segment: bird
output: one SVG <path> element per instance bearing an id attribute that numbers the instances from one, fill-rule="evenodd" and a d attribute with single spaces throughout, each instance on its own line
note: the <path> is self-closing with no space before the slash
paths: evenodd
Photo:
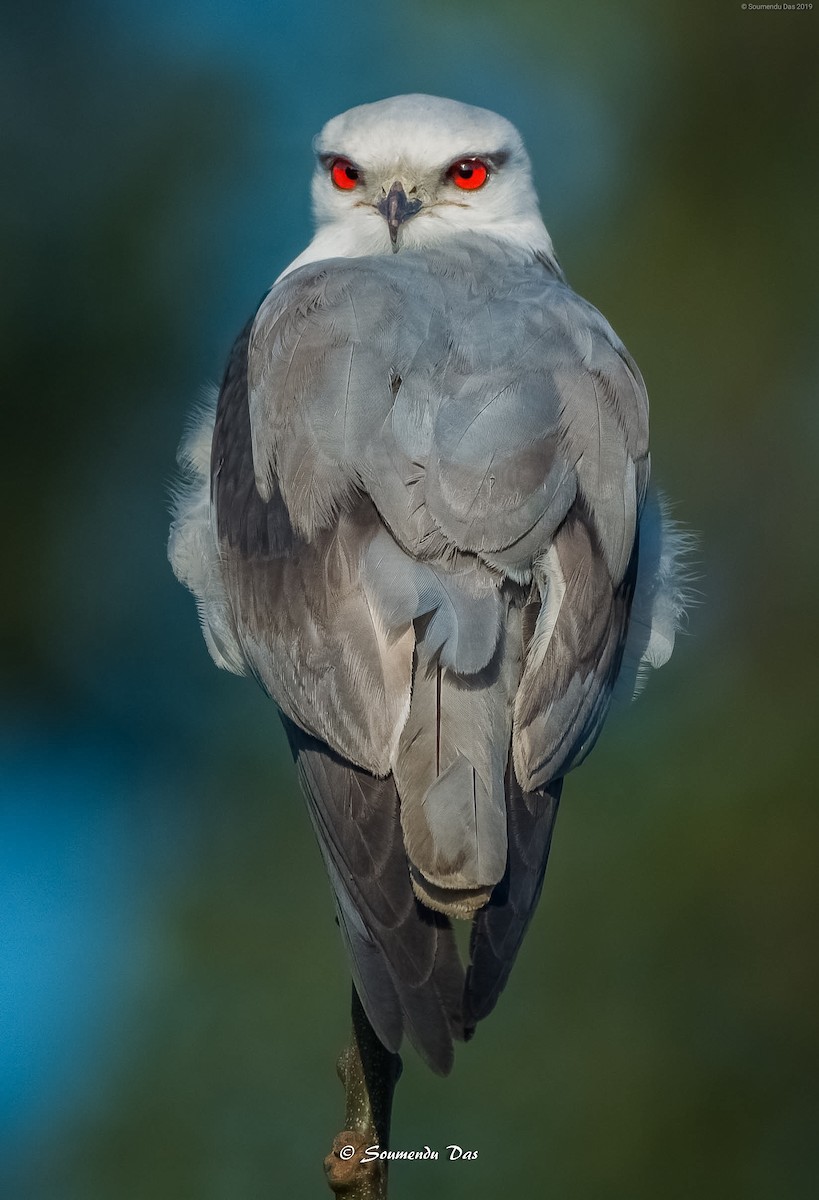
<path id="1" fill-rule="evenodd" d="M 667 662 L 684 617 L 686 538 L 650 478 L 647 390 L 636 364 L 605 318 L 569 287 L 542 218 L 526 150 L 518 130 L 501 115 L 453 100 L 413 93 L 361 105 L 331 119 L 316 138 L 312 196 L 317 232 L 307 247 L 279 276 L 233 345 L 217 398 L 197 413 L 184 442 L 168 551 L 174 572 L 195 595 L 206 646 L 218 667 L 254 677 L 279 708 L 329 879 L 358 997 L 381 1044 L 396 1053 L 405 1035 L 436 1073 L 451 1071 L 455 1042 L 468 1040 L 502 993 L 541 893 L 564 778 L 593 749 L 615 697 L 638 692 L 647 669 Z M 455 921 L 470 923 L 468 962 L 459 953 Z"/>

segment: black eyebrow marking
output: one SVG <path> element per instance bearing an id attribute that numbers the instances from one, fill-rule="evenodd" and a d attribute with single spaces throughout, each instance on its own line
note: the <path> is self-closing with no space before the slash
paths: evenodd
<path id="1" fill-rule="evenodd" d="M 337 152 L 327 151 L 327 152 L 317 152 L 317 158 L 319 162 L 325 169 L 329 169 L 335 161 L 340 159 L 348 163 L 357 171 L 361 174 L 364 173 L 362 168 L 353 160 L 347 155 Z"/>
<path id="2" fill-rule="evenodd" d="M 511 155 L 511 150 L 502 148 L 484 156 L 486 160 L 494 170 L 499 170 L 507 163 Z"/>
<path id="3" fill-rule="evenodd" d="M 442 173 L 442 179 L 446 179 L 449 171 L 462 162 L 478 159 L 487 164 L 490 169 L 490 174 L 494 174 L 504 166 L 511 156 L 511 151 L 505 147 L 493 151 L 483 152 L 476 151 L 465 153 L 453 159 Z"/>

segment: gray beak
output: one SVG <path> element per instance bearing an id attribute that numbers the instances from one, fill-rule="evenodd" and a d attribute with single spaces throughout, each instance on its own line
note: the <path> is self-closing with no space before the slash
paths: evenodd
<path id="1" fill-rule="evenodd" d="M 401 182 L 395 181 L 388 194 L 375 206 L 378 212 L 387 220 L 393 252 L 398 252 L 398 231 L 401 224 L 415 215 L 422 208 L 422 202 L 417 199 L 410 200 L 405 192 Z"/>

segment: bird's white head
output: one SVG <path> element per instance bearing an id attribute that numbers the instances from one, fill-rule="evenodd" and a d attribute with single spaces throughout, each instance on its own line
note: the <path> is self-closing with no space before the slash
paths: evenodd
<path id="1" fill-rule="evenodd" d="M 330 120 L 314 141 L 317 163 L 312 192 L 318 231 L 312 245 L 291 267 L 326 257 L 369 255 L 436 247 L 454 235 L 484 235 L 510 244 L 524 253 L 553 256 L 551 241 L 541 218 L 529 160 L 518 132 L 510 122 L 493 112 L 447 99 L 418 94 L 395 97 L 352 109 Z"/>

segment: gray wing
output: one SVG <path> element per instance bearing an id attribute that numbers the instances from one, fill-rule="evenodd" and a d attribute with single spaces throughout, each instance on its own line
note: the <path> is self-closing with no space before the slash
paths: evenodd
<path id="1" fill-rule="evenodd" d="M 438 1069 L 447 1069 L 452 1038 L 463 1030 L 453 990 L 459 977 L 450 932 L 429 910 L 464 916 L 476 912 L 467 998 L 470 1021 L 489 1012 L 503 986 L 540 891 L 562 776 L 590 750 L 606 717 L 622 654 L 637 567 L 636 532 L 648 478 L 646 399 L 640 375 L 603 318 L 545 271 L 515 268 L 497 251 L 463 252 L 454 257 L 338 260 L 300 269 L 274 288 L 235 353 L 219 402 L 213 442 L 213 496 L 222 575 L 243 656 L 297 730 L 292 736 L 365 1009 L 385 1044 L 393 1048 L 403 1026 Z M 353 812 L 391 851 L 362 872 Z"/>
<path id="2" fill-rule="evenodd" d="M 402 840 L 395 783 L 354 767 L 285 717 L 285 724 L 308 803 L 310 815 L 334 891 L 339 918 L 358 991 L 373 1027 L 387 1048 L 397 1051 L 405 1031 L 432 1069 L 444 1074 L 452 1067 L 452 1038 L 463 1038 L 462 1000 L 464 975 L 448 919 L 424 907 L 413 894 Z M 236 636 L 253 671 L 286 712 L 290 702 L 281 687 L 283 669 L 292 670 L 295 689 L 300 661 L 306 659 L 317 689 L 324 681 L 323 706 L 333 703 L 332 679 L 326 679 L 334 654 L 329 644 L 316 660 L 287 639 L 327 639 L 335 611 L 328 593 L 335 581 L 328 571 L 336 550 L 328 533 L 310 543 L 295 533 L 277 487 L 266 501 L 258 493 L 253 476 L 247 388 L 248 325 L 234 347 L 220 394 L 214 430 L 212 460 L 214 505 L 225 585 L 232 604 Z M 378 732 L 377 714 L 366 712 L 360 696 L 355 692 L 356 710 L 342 714 Z M 367 530 L 373 518 L 368 512 L 354 517 L 349 530 Z"/>
<path id="3" fill-rule="evenodd" d="M 389 771 L 390 744 L 410 687 L 412 643 L 409 637 L 387 639 L 360 590 L 360 550 L 382 529 L 374 509 L 365 499 L 312 538 L 298 531 L 276 481 L 262 497 L 255 479 L 247 385 L 248 328 L 236 343 L 219 398 L 214 429 L 212 463 L 212 496 L 223 580 L 231 602 L 238 640 L 250 667 L 287 716 L 307 732 L 328 742 L 347 758 L 382 776 Z"/>

